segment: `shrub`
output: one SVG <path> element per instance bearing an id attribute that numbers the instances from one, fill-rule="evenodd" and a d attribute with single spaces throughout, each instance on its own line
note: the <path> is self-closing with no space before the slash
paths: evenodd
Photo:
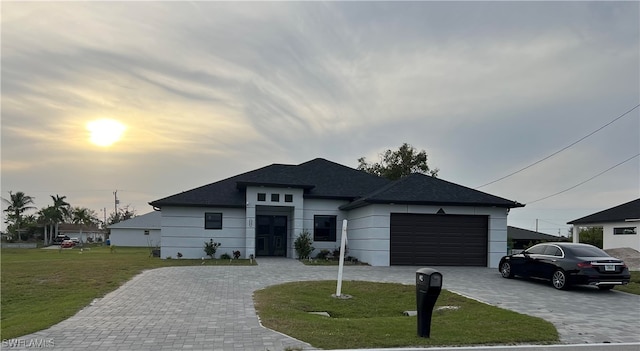
<path id="1" fill-rule="evenodd" d="M 298 235 L 294 242 L 294 247 L 299 259 L 309 258 L 310 254 L 313 252 L 314 248 L 312 245 L 313 241 L 311 235 L 308 230 L 303 230 L 303 232 Z"/>
<path id="2" fill-rule="evenodd" d="M 221 243 L 215 242 L 211 238 L 210 241 L 204 243 L 204 250 L 206 254 L 207 255 L 211 258 L 213 259 L 217 250 L 217 248 L 221 246 Z"/>
<path id="3" fill-rule="evenodd" d="M 326 259 L 330 252 L 328 249 L 323 249 L 316 255 L 316 259 L 318 259 L 323 260 L 321 259 Z"/>
<path id="4" fill-rule="evenodd" d="M 234 251 L 233 250 L 233 255 L 234 259 L 239 259 L 241 255 L 241 252 L 238 250 Z"/>
<path id="5" fill-rule="evenodd" d="M 227 260 L 231 260 L 231 256 L 227 253 L 225 253 L 221 255 L 220 258 L 220 259 Z"/>

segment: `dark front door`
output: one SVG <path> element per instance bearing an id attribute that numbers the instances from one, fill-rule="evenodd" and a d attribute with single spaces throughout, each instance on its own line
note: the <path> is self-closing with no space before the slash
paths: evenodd
<path id="1" fill-rule="evenodd" d="M 258 215 L 256 218 L 256 256 L 286 256 L 287 219 L 287 216 Z"/>

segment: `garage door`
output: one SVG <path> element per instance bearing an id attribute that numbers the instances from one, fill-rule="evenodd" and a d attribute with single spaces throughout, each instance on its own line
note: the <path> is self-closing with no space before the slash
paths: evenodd
<path id="1" fill-rule="evenodd" d="M 409 214 L 392 213 L 390 223 L 390 265 L 465 266 L 487 266 L 488 216 L 451 215 Z"/>

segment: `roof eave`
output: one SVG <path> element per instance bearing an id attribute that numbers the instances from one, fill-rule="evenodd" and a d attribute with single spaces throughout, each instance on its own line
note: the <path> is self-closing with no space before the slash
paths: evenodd
<path id="1" fill-rule="evenodd" d="M 192 203 L 162 203 L 152 202 L 148 203 L 155 208 L 170 207 L 192 207 L 190 208 L 199 207 L 211 207 L 232 208 L 245 208 L 245 205 L 235 204 L 204 204 L 200 203 L 196 204 Z"/>
<path id="2" fill-rule="evenodd" d="M 414 205 L 425 205 L 448 206 L 464 206 L 483 207 L 514 208 L 523 207 L 526 205 L 515 202 L 512 204 L 484 203 L 449 202 L 433 201 L 418 201 L 396 200 L 389 200 L 367 199 L 365 200 L 358 200 L 340 207 L 341 210 L 349 210 L 373 204 L 391 204 Z"/>

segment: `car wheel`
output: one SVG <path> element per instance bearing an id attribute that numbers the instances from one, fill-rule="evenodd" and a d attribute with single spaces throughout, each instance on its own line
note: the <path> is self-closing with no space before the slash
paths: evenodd
<path id="1" fill-rule="evenodd" d="M 557 270 L 553 273 L 552 278 L 552 283 L 553 287 L 559 290 L 563 290 L 567 289 L 568 285 L 566 273 L 561 270 Z"/>
<path id="2" fill-rule="evenodd" d="M 598 288 L 601 290 L 610 290 L 615 286 L 613 285 L 598 285 Z"/>
<path id="3" fill-rule="evenodd" d="M 512 278 L 513 276 L 513 274 L 510 263 L 508 262 L 503 262 L 500 271 L 503 278 Z"/>

